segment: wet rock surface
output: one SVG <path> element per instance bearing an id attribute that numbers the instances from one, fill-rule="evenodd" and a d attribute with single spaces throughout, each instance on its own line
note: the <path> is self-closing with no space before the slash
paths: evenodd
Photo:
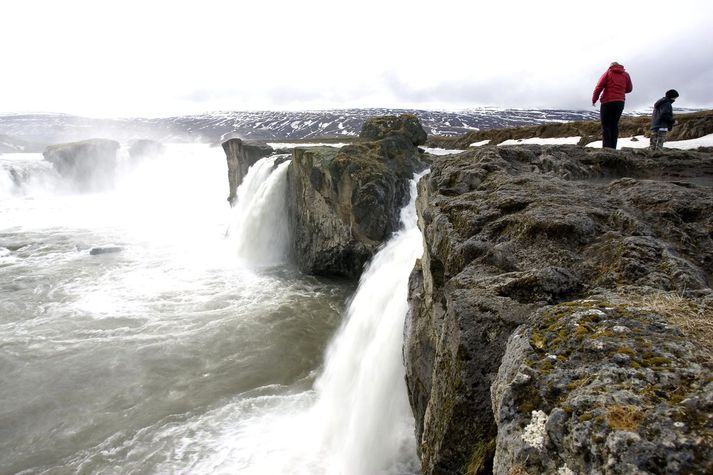
<path id="1" fill-rule="evenodd" d="M 300 269 L 308 273 L 356 278 L 361 274 L 364 265 L 391 233 L 398 230 L 400 210 L 409 201 L 409 182 L 415 173 L 427 167 L 421 159 L 422 154 L 414 144 L 413 138 L 422 134 L 404 132 L 404 124 L 409 118 L 386 120 L 393 128 L 381 128 L 377 140 L 362 140 L 357 143 L 337 149 L 329 147 L 295 148 L 288 172 L 288 210 L 294 257 Z"/>
<path id="2" fill-rule="evenodd" d="M 674 295 L 710 313 L 713 270 L 713 155 L 701 152 L 610 151 L 570 146 L 519 146 L 515 147 L 486 147 L 433 160 L 431 173 L 420 182 L 417 205 L 426 253 L 412 274 L 404 350 L 409 396 L 415 414 L 423 473 L 638 473 L 707 473 L 713 434 L 706 391 L 711 373 L 710 356 L 700 345 L 692 345 L 659 311 L 639 302 L 647 294 Z M 618 420 L 629 415 L 640 424 L 627 430 Z M 695 414 L 681 405 L 684 400 L 697 402 Z M 598 318 L 590 321 L 576 312 L 590 312 Z M 673 393 L 672 401 L 659 395 Z"/>
<path id="3" fill-rule="evenodd" d="M 101 191 L 113 187 L 116 178 L 117 158 L 117 152 L 120 146 L 118 142 L 106 139 L 93 139 L 89 140 L 48 146 L 43 153 L 45 160 L 51 162 L 58 173 L 80 192 Z"/>
<path id="4" fill-rule="evenodd" d="M 229 191 L 228 202 L 234 207 L 237 197 L 237 189 L 240 184 L 247 173 L 249 168 L 259 160 L 272 154 L 274 151 L 270 146 L 263 142 L 247 141 L 237 138 L 233 138 L 221 144 L 226 154 L 226 158 L 228 167 Z"/>
<path id="5" fill-rule="evenodd" d="M 162 143 L 148 139 L 138 139 L 130 142 L 128 151 L 130 159 L 135 163 L 147 158 L 153 158 L 158 157 L 164 154 L 167 148 Z"/>
<path id="6" fill-rule="evenodd" d="M 118 253 L 123 251 L 123 248 L 118 246 L 106 246 L 102 247 L 94 247 L 90 249 L 89 254 L 92 255 L 113 254 Z"/>

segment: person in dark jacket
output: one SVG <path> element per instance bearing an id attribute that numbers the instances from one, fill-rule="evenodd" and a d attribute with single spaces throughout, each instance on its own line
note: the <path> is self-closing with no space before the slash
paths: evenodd
<path id="1" fill-rule="evenodd" d="M 630 93 L 633 89 L 631 78 L 622 65 L 616 62 L 612 62 L 609 68 L 601 77 L 597 83 L 592 96 L 592 105 L 594 106 L 598 100 L 601 102 L 600 115 L 602 127 L 603 147 L 616 149 L 618 137 L 618 124 L 624 108 L 625 102 L 625 94 Z"/>
<path id="2" fill-rule="evenodd" d="M 666 135 L 671 129 L 675 123 L 672 107 L 673 102 L 680 96 L 676 90 L 672 89 L 666 92 L 664 97 L 658 100 L 654 105 L 652 116 L 650 142 L 650 150 L 661 150 L 666 139 Z"/>

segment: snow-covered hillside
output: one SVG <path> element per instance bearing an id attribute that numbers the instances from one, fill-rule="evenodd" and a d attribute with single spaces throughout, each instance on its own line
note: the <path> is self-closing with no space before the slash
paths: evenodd
<path id="1" fill-rule="evenodd" d="M 596 111 L 531 110 L 483 108 L 463 111 L 439 111 L 392 109 L 358 109 L 287 112 L 220 112 L 165 118 L 94 119 L 63 114 L 10 114 L 0 115 L 0 133 L 14 139 L 36 144 L 35 148 L 41 149 L 45 145 L 101 137 L 127 142 L 132 139 L 147 138 L 162 141 L 195 141 L 217 143 L 231 137 L 266 140 L 293 140 L 323 137 L 348 137 L 358 135 L 364 120 L 373 116 L 412 113 L 416 114 L 429 135 L 459 135 L 472 130 L 540 124 L 548 122 L 560 122 L 597 119 Z"/>

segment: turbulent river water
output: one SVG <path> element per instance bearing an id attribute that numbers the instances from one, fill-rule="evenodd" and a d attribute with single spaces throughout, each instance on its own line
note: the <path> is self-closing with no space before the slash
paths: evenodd
<path id="1" fill-rule="evenodd" d="M 267 158 L 252 167 L 239 190 L 239 204 L 231 211 L 226 202 L 226 160 L 220 148 L 187 144 L 169 146 L 165 154 L 123 169 L 113 189 L 91 194 L 75 193 L 38 154 L 0 154 L 0 473 L 45 474 L 138 474 L 171 473 L 208 474 L 408 474 L 418 472 L 412 417 L 406 399 L 401 353 L 408 275 L 422 247 L 412 203 L 401 213 L 405 227 L 372 260 L 356 290 L 349 284 L 304 276 L 290 266 L 284 199 L 287 162 L 276 166 Z M 90 250 L 115 247 L 121 251 L 96 254 Z"/>

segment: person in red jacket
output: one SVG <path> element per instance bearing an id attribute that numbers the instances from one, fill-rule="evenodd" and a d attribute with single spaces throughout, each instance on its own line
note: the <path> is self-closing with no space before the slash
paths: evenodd
<path id="1" fill-rule="evenodd" d="M 618 137 L 618 124 L 624 108 L 625 100 L 625 94 L 631 92 L 633 89 L 631 78 L 622 65 L 616 62 L 612 62 L 609 68 L 600 78 L 593 92 L 592 99 L 592 105 L 594 106 L 598 100 L 601 102 L 600 115 L 602 127 L 603 147 L 616 149 Z"/>

